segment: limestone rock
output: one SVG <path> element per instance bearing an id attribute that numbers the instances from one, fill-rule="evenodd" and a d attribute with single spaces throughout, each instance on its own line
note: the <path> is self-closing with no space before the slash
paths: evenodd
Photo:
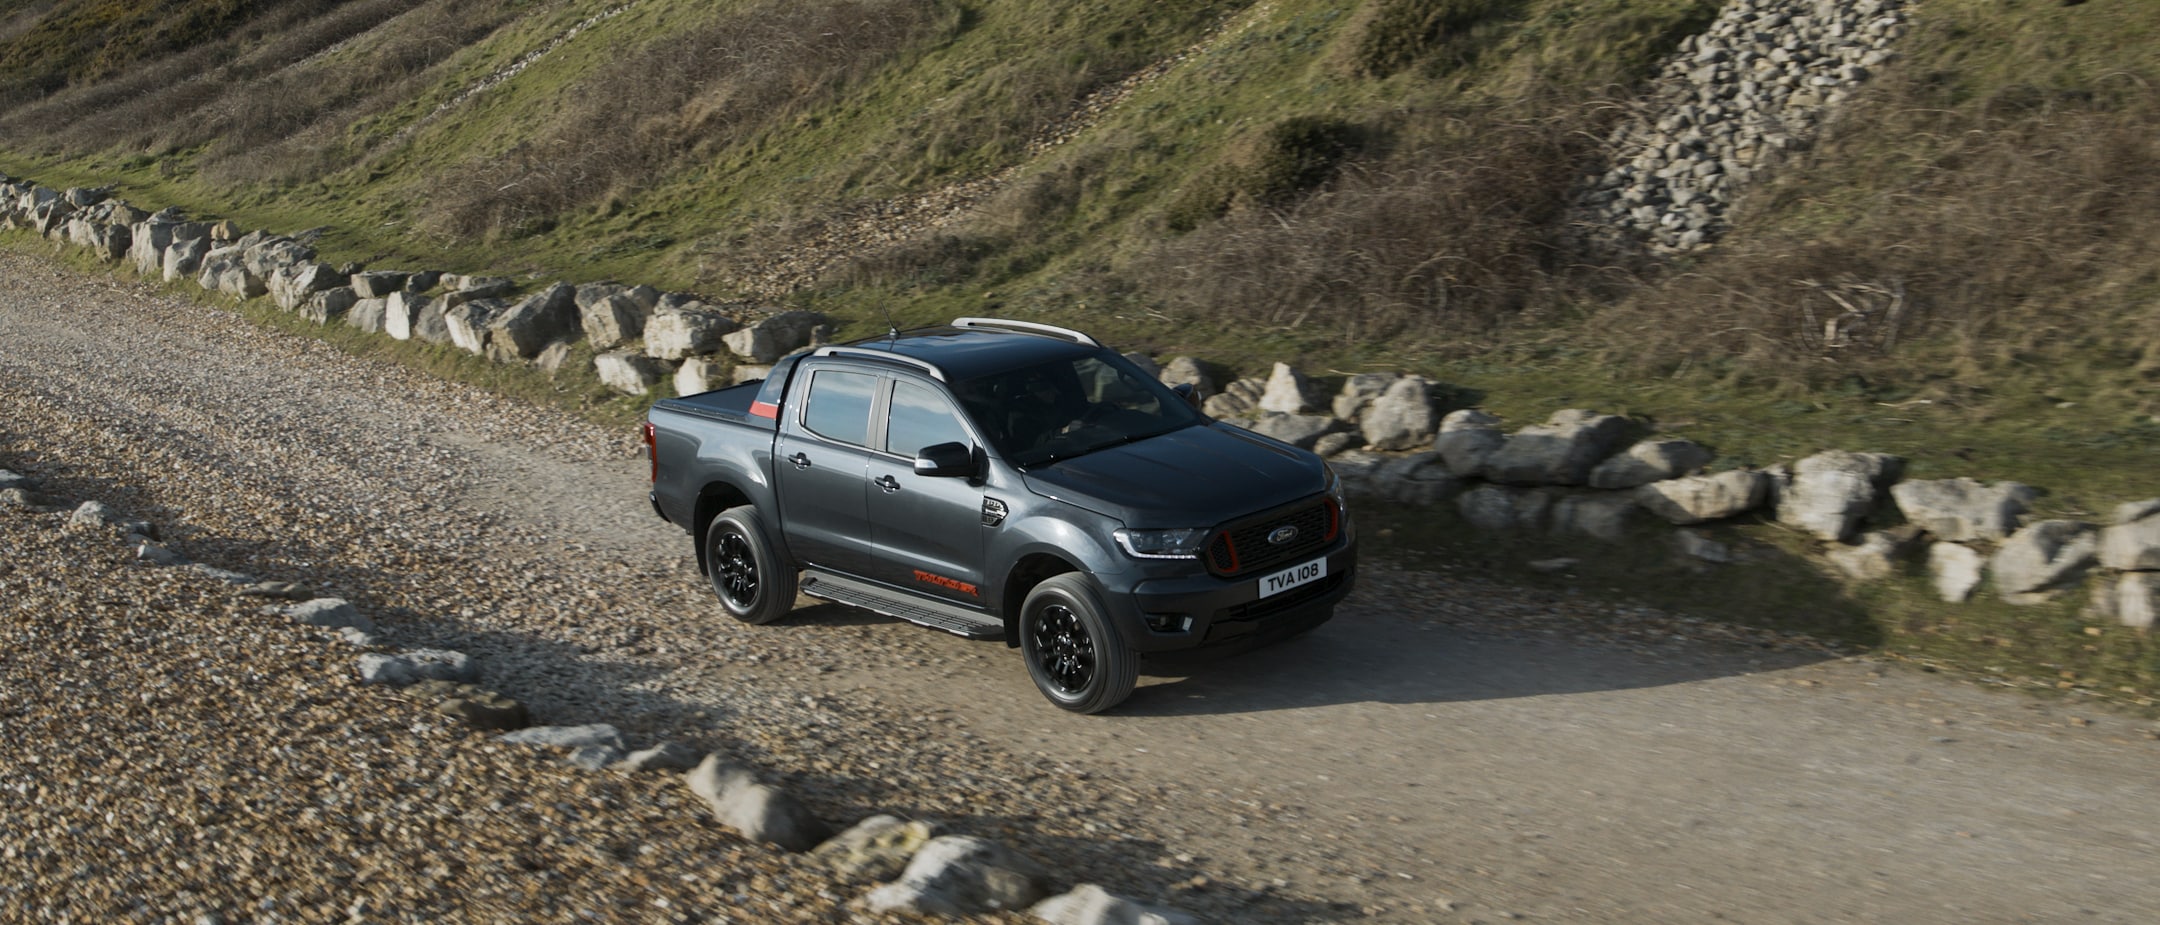
<path id="1" fill-rule="evenodd" d="M 1591 487 L 1603 489 L 1628 489 L 1658 481 L 1671 479 L 1709 464 L 1714 455 L 1705 447 L 1692 441 L 1675 439 L 1637 442 L 1625 451 L 1598 464 L 1591 472 L 1589 480 Z"/>
<path id="2" fill-rule="evenodd" d="M 922 821 L 905 821 L 890 815 L 875 815 L 864 820 L 817 846 L 811 853 L 811 858 L 846 879 L 880 882 L 891 880 L 901 875 L 914 855 L 936 835 L 934 827 Z"/>
<path id="3" fill-rule="evenodd" d="M 2036 603 L 2053 598 L 2052 591 L 2078 578 L 2096 559 L 2098 541 L 2091 525 L 2076 521 L 2048 520 L 2032 524 L 2010 536 L 1989 563 L 1995 586 L 2004 599 L 2013 603 Z"/>
<path id="4" fill-rule="evenodd" d="M 374 334 L 383 332 L 385 324 L 387 301 L 383 299 L 357 299 L 345 313 L 343 320 L 349 326 L 366 333 Z"/>
<path id="5" fill-rule="evenodd" d="M 1250 379 L 1241 379 L 1231 382 L 1222 392 L 1204 399 L 1203 410 L 1207 415 L 1220 419 L 1231 419 L 1249 416 L 1259 410 L 1260 400 L 1266 389 L 1266 380 Z"/>
<path id="6" fill-rule="evenodd" d="M 628 773 L 638 773 L 652 771 L 687 771 L 695 767 L 699 759 L 695 751 L 679 743 L 667 742 L 660 745 L 630 753 L 611 766 L 612 770 Z"/>
<path id="7" fill-rule="evenodd" d="M 1216 394 L 1216 383 L 1200 362 L 1191 357 L 1181 356 L 1172 359 L 1161 371 L 1158 379 L 1166 385 L 1174 386 L 1182 384 L 1192 385 L 1198 398 L 1203 401 Z"/>
<path id="8" fill-rule="evenodd" d="M 1256 405 L 1262 411 L 1301 415 L 1311 412 L 1315 407 L 1311 383 L 1303 374 L 1286 364 L 1277 362 Z"/>
<path id="9" fill-rule="evenodd" d="M 384 316 L 382 332 L 395 339 L 410 340 L 415 336 L 415 329 L 421 317 L 433 300 L 427 296 L 405 290 L 399 290 L 389 295 L 384 301 Z"/>
<path id="10" fill-rule="evenodd" d="M 1432 395 L 1433 383 L 1420 376 L 1405 376 L 1396 379 L 1363 410 L 1360 430 L 1368 445 L 1378 450 L 1403 450 L 1422 445 L 1433 439 L 1438 423 L 1438 414 Z"/>
<path id="11" fill-rule="evenodd" d="M 341 319 L 360 301 L 356 293 L 348 287 L 340 287 L 312 294 L 300 307 L 299 314 L 304 318 L 318 324 L 327 324 Z"/>
<path id="12" fill-rule="evenodd" d="M 578 726 L 547 726 L 526 728 L 497 737 L 504 743 L 571 749 L 597 745 L 621 750 L 624 745 L 619 729 L 610 724 L 590 724 Z"/>
<path id="13" fill-rule="evenodd" d="M 1857 545 L 1835 545 L 1825 552 L 1826 558 L 1852 579 L 1859 581 L 1875 581 L 1890 578 L 1896 573 L 1897 561 L 1906 546 L 1905 538 L 1887 531 L 1871 531 L 1862 536 Z"/>
<path id="14" fill-rule="evenodd" d="M 1842 542 L 1850 538 L 1876 502 L 1880 489 L 1896 480 L 1903 460 L 1885 454 L 1827 451 L 1796 462 L 1790 485 L 1780 492 L 1776 502 L 1779 522 L 1805 531 L 1823 540 Z"/>
<path id="15" fill-rule="evenodd" d="M 1577 409 L 1559 411 L 1545 424 L 1525 427 L 1508 437 L 1505 443 L 1486 460 L 1485 477 L 1500 482 L 1529 485 L 1584 485 L 1592 469 L 1607 456 L 1627 432 L 1626 419 Z"/>
<path id="16" fill-rule="evenodd" d="M 611 295 L 581 309 L 581 326 L 587 339 L 596 351 L 610 350 L 643 335 L 650 306 L 640 304 L 639 300 L 625 292 Z"/>
<path id="17" fill-rule="evenodd" d="M 527 709 L 520 703 L 499 693 L 481 688 L 473 684 L 436 680 L 423 680 L 405 689 L 406 696 L 433 703 L 434 712 L 458 718 L 476 729 L 492 731 L 510 731 L 524 728 L 529 722 Z"/>
<path id="18" fill-rule="evenodd" d="M 1360 373 L 1348 377 L 1332 403 L 1332 410 L 1335 417 L 1348 422 L 1358 422 L 1361 416 L 1401 375 L 1394 373 Z"/>
<path id="19" fill-rule="evenodd" d="M 1093 884 L 1084 884 L 1066 893 L 1045 900 L 1028 909 L 1029 914 L 1048 925 L 1198 925 L 1198 919 L 1182 912 L 1144 904 L 1114 895 Z"/>
<path id="20" fill-rule="evenodd" d="M 1733 517 L 1759 508 L 1769 496 L 1771 480 L 1765 473 L 1751 470 L 1729 470 L 1708 475 L 1682 477 L 1649 483 L 1635 489 L 1633 495 L 1637 503 L 1654 514 L 1674 524 L 1687 525 Z"/>
<path id="21" fill-rule="evenodd" d="M 377 629 L 373 621 L 361 614 L 346 600 L 339 598 L 318 598 L 285 607 L 281 611 L 292 623 L 334 629 L 349 627 L 372 633 Z"/>
<path id="22" fill-rule="evenodd" d="M 625 394 L 643 394 L 661 381 L 669 372 L 667 363 L 646 355 L 628 351 L 618 351 L 599 355 L 594 360 L 595 370 L 602 383 Z"/>
<path id="23" fill-rule="evenodd" d="M 1982 579 L 1985 560 L 1979 552 L 1968 546 L 1951 542 L 1936 542 L 1929 547 L 1929 569 L 1933 586 L 1941 600 L 1952 603 L 1961 603 L 1970 599 Z"/>
<path id="24" fill-rule="evenodd" d="M 2119 625 L 2150 631 L 2160 614 L 2160 572 L 2127 572 L 2120 575 L 2112 584 L 2104 585 L 2107 602 L 2106 610 Z"/>
<path id="25" fill-rule="evenodd" d="M 280 307 L 288 311 L 297 311 L 313 293 L 335 288 L 343 284 L 344 277 L 327 264 L 304 262 L 280 268 L 270 276 L 267 284 L 271 298 Z"/>
<path id="26" fill-rule="evenodd" d="M 478 355 L 485 354 L 493 329 L 493 320 L 508 309 L 508 304 L 496 299 L 475 299 L 446 307 L 444 321 L 451 342 L 460 349 Z"/>
<path id="27" fill-rule="evenodd" d="M 202 261 L 211 246 L 207 237 L 175 241 L 166 249 L 162 265 L 163 279 L 168 282 L 194 277 L 199 272 Z"/>
<path id="28" fill-rule="evenodd" d="M 705 392 L 729 381 L 725 362 L 716 357 L 690 357 L 675 372 L 674 385 L 677 396 L 685 396 Z"/>
<path id="29" fill-rule="evenodd" d="M 2138 516 L 2124 518 L 2143 509 L 2148 502 L 2140 505 L 2126 505 L 2118 510 L 2117 522 L 2105 528 L 2101 536 L 2099 555 L 2101 563 L 2107 568 L 2125 571 L 2160 571 L 2160 511 L 2148 510 Z"/>
<path id="30" fill-rule="evenodd" d="M 749 840 L 773 844 L 793 853 L 811 850 L 831 836 L 831 828 L 789 795 L 773 787 L 757 782 L 747 769 L 727 763 L 719 753 L 712 753 L 685 777 L 691 790 L 708 804 L 717 821 L 736 830 Z"/>
<path id="31" fill-rule="evenodd" d="M 963 916 L 997 911 L 1024 909 L 1047 896 L 1049 874 L 1039 863 L 997 843 L 974 836 L 941 836 L 930 841 L 912 859 L 899 880 L 872 891 L 863 898 L 864 905 L 873 912 L 908 912 L 916 914 Z"/>
<path id="32" fill-rule="evenodd" d="M 465 653 L 447 650 L 417 649 L 394 654 L 369 653 L 359 656 L 358 663 L 363 683 L 403 687 L 425 680 L 469 683 L 477 680 L 477 669 Z"/>
<path id="33" fill-rule="evenodd" d="M 350 275 L 349 284 L 362 298 L 387 299 L 390 295 L 404 289 L 409 278 L 409 273 L 398 271 L 365 271 Z"/>
<path id="34" fill-rule="evenodd" d="M 522 300 L 489 320 L 487 343 L 519 359 L 531 359 L 557 340 L 572 339 L 580 333 L 574 288 L 566 284 L 558 283 Z"/>
<path id="35" fill-rule="evenodd" d="M 654 312 L 644 328 L 645 352 L 650 357 L 666 360 L 681 360 L 693 356 L 714 354 L 725 347 L 725 337 L 742 326 L 722 313 L 709 311 L 660 309 Z"/>
<path id="36" fill-rule="evenodd" d="M 2000 482 L 1986 486 L 1968 477 L 1938 480 L 1910 480 L 1891 485 L 1890 492 L 1907 520 L 1941 539 L 1953 542 L 1997 541 L 2009 536 L 2035 496 L 2032 488 L 2013 482 Z"/>
<path id="37" fill-rule="evenodd" d="M 723 342 L 736 356 L 757 364 L 769 364 L 783 356 L 812 343 L 814 332 L 830 323 L 823 314 L 809 311 L 787 311 L 760 320 L 751 325 L 723 335 Z"/>
<path id="38" fill-rule="evenodd" d="M 1499 428 L 1500 419 L 1479 409 L 1464 409 L 1449 413 L 1443 418 L 1432 448 L 1441 453 L 1449 469 L 1458 476 L 1473 477 L 1481 475 L 1490 456 L 1506 443 L 1507 437 Z"/>

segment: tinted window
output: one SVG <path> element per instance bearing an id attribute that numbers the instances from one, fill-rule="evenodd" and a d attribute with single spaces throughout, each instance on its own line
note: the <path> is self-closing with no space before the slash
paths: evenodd
<path id="1" fill-rule="evenodd" d="M 895 384 L 888 415 L 886 452 L 912 457 L 925 447 L 951 442 L 971 444 L 972 440 L 946 400 L 933 390 L 912 382 L 900 381 Z"/>
<path id="2" fill-rule="evenodd" d="M 877 382 L 876 375 L 834 370 L 818 370 L 814 375 L 806 401 L 803 422 L 805 428 L 821 437 L 860 446 L 868 446 L 869 417 Z"/>
<path id="3" fill-rule="evenodd" d="M 1198 423 L 1202 418 L 1176 394 L 1113 353 L 1106 352 L 1059 360 L 962 381 L 954 389 L 967 413 L 1006 460 L 1020 467 L 1037 465 L 1151 437 Z"/>

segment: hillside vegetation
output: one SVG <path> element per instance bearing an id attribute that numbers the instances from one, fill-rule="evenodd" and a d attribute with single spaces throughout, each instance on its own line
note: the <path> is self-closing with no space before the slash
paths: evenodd
<path id="1" fill-rule="evenodd" d="M 819 309 L 871 330 L 971 313 L 1011 313 L 1100 331 L 1135 349 L 1200 355 L 1246 375 L 1284 358 L 1319 376 L 1379 369 L 1425 372 L 1518 424 L 1570 405 L 1622 413 L 1717 446 L 1721 465 L 1766 464 L 1831 447 L 1900 453 L 1918 477 L 2014 478 L 2048 488 L 2043 514 L 2094 518 L 2119 501 L 2160 493 L 2160 163 L 2160 13 L 2146 0 L 1923 0 L 1900 49 L 1820 139 L 1750 191 L 1717 248 L 1677 260 L 1588 251 L 1569 227 L 1570 191 L 1601 167 L 1599 143 L 1679 43 L 1718 15 L 1718 0 L 1103 0 L 1085 5 L 1028 0 L 179 0 L 52 0 L 0 6 L 0 168 L 50 184 L 116 185 L 129 200 L 287 230 L 323 226 L 328 258 L 584 280 L 606 278 Z M 1904 294 L 1898 325 L 1867 340 L 1829 347 L 1817 333 L 1827 287 L 1850 283 Z M 2142 647 L 2130 657 L 2148 685 L 2158 667 Z"/>

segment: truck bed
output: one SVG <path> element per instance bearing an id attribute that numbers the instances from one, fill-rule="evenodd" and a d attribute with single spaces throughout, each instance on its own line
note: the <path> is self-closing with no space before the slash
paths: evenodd
<path id="1" fill-rule="evenodd" d="M 656 401 L 653 407 L 687 416 L 725 421 L 768 431 L 776 429 L 777 421 L 773 418 L 751 414 L 751 406 L 762 385 L 762 379 L 749 382 L 683 397 Z"/>

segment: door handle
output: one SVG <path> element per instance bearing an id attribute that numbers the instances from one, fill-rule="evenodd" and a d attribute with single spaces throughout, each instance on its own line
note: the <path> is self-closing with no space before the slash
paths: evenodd
<path id="1" fill-rule="evenodd" d="M 896 492 L 900 489 L 900 485 L 894 476 L 888 474 L 873 480 L 873 483 L 883 490 L 888 493 Z"/>
<path id="2" fill-rule="evenodd" d="M 811 463 L 806 454 L 799 452 L 788 458 L 788 461 L 798 469 L 806 469 L 810 467 Z"/>

